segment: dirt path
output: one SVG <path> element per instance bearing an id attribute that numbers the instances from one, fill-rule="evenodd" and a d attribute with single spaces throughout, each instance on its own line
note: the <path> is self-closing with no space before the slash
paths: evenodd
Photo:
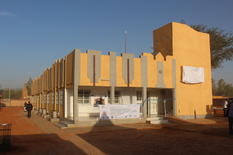
<path id="1" fill-rule="evenodd" d="M 176 123 L 172 123 L 165 125 L 131 124 L 131 125 L 112 126 L 87 128 L 78 128 L 61 130 L 53 125 L 49 122 L 34 114 L 31 119 L 26 118 L 21 108 L 4 108 L 0 113 L 0 123 L 13 123 L 12 134 L 13 147 L 11 151 L 4 154 L 41 154 L 45 155 L 50 154 L 70 154 L 68 155 L 77 154 L 114 154 L 118 155 L 129 154 L 196 154 L 224 154 L 228 155 L 233 153 L 233 137 L 228 136 L 227 123 L 226 118 L 212 119 L 204 119 L 184 121 L 178 120 L 172 120 Z"/>
<path id="2" fill-rule="evenodd" d="M 3 108 L 0 112 L 0 123 L 12 123 L 12 143 L 13 145 L 11 150 L 7 152 L 4 152 L 4 154 L 24 154 L 22 155 L 29 154 L 35 154 L 42 155 L 53 154 L 57 155 L 62 154 L 67 154 L 71 155 L 76 154 L 103 154 L 99 149 L 93 146 L 82 139 L 77 135 L 72 134 L 63 131 L 53 125 L 49 122 L 33 114 L 31 119 L 26 117 L 26 113 L 23 113 L 23 108 L 18 108 L 13 107 L 9 108 Z"/>

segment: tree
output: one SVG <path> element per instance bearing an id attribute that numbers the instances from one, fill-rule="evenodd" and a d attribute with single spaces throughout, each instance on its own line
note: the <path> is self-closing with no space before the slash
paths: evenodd
<path id="1" fill-rule="evenodd" d="M 211 58 L 211 65 L 213 69 L 215 69 L 221 67 L 222 67 L 222 63 L 225 61 L 228 61 L 233 59 L 233 34 L 220 29 L 216 27 L 210 27 L 210 28 L 205 25 L 191 25 L 191 27 L 198 31 L 202 32 L 209 33 L 210 37 Z"/>
<path id="2" fill-rule="evenodd" d="M 32 83 L 32 79 L 31 76 L 25 84 L 25 85 L 27 89 L 29 97 L 31 94 L 31 87 Z"/>
<path id="3" fill-rule="evenodd" d="M 10 90 L 11 92 L 10 98 L 13 99 L 20 99 L 22 96 L 22 90 L 20 89 L 12 89 Z M 1 97 L 7 99 L 5 98 L 9 98 L 9 89 L 0 89 L 0 95 Z"/>
<path id="4" fill-rule="evenodd" d="M 20 89 L 12 89 L 11 92 L 11 98 L 14 99 L 20 99 L 22 96 L 22 90 Z"/>
<path id="5" fill-rule="evenodd" d="M 233 97 L 233 85 L 231 84 L 226 83 L 223 79 L 220 79 L 220 80 L 216 82 L 214 80 L 213 83 L 213 94 L 219 96 L 224 96 Z"/>

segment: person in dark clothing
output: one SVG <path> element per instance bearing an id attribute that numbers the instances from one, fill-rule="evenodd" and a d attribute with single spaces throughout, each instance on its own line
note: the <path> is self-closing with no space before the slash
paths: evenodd
<path id="1" fill-rule="evenodd" d="M 233 100 L 232 99 L 228 101 L 228 114 L 229 128 L 229 134 L 232 135 L 233 135 Z"/>
<path id="2" fill-rule="evenodd" d="M 105 104 L 104 103 L 104 100 L 101 96 L 99 100 L 101 105 Z"/>
<path id="3" fill-rule="evenodd" d="M 26 106 L 26 109 L 28 113 L 27 117 L 28 116 L 29 119 L 31 116 L 31 112 L 33 108 L 33 106 L 30 102 L 30 100 Z"/>
<path id="4" fill-rule="evenodd" d="M 24 112 L 28 111 L 26 110 L 27 102 L 25 102 L 24 105 Z"/>

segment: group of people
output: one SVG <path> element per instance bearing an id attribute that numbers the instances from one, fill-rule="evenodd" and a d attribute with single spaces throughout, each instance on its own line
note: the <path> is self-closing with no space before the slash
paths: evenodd
<path id="1" fill-rule="evenodd" d="M 224 116 L 227 117 L 228 117 L 229 125 L 229 134 L 232 135 L 233 135 L 233 99 L 232 98 L 230 99 L 225 102 L 224 109 Z"/>
<path id="2" fill-rule="evenodd" d="M 33 106 L 30 102 L 30 101 L 26 102 L 24 104 L 24 111 L 26 112 L 27 110 L 27 117 L 30 118 L 31 116 L 31 112 L 33 108 Z"/>

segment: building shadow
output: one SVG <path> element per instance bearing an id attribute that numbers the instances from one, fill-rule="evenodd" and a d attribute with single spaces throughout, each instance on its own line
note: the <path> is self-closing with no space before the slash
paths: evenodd
<path id="1" fill-rule="evenodd" d="M 72 155 L 81 155 L 85 154 L 83 151 L 72 143 L 68 141 L 61 139 L 58 135 L 54 134 L 36 134 L 34 135 L 13 135 L 11 138 L 11 144 L 12 144 L 9 148 L 5 149 L 0 149 L 0 154 L 13 155 L 17 154 L 22 155 L 65 155 L 63 154 Z"/>
<path id="2" fill-rule="evenodd" d="M 90 131 L 89 129 L 89 132 L 80 133 L 78 134 L 77 135 L 89 143 L 93 145 L 99 149 L 103 152 L 107 154 L 122 154 L 122 150 L 113 148 L 112 146 L 116 146 L 118 145 L 118 148 L 122 145 L 121 144 L 115 144 L 120 141 L 121 143 L 121 140 L 116 140 L 116 135 L 118 138 L 123 136 L 119 133 L 130 132 L 134 132 L 136 129 L 124 126 L 125 125 L 117 125 L 113 123 L 110 119 L 105 119 L 107 120 L 98 120 L 93 127 L 92 126 Z M 125 139 L 127 139 L 127 136 L 124 136 Z M 110 136 L 113 135 L 115 136 Z"/>
<path id="3" fill-rule="evenodd" d="M 2 99 L 0 97 L 0 110 L 1 112 L 2 108 L 6 107 L 6 104 L 2 102 Z"/>
<path id="4" fill-rule="evenodd" d="M 206 109 L 207 115 L 206 116 L 207 118 L 213 116 L 213 110 L 212 105 L 206 105 Z"/>
<path id="5" fill-rule="evenodd" d="M 198 134 L 214 136 L 223 137 L 228 137 L 228 123 L 227 118 L 223 117 L 207 117 L 204 119 L 200 119 L 199 122 L 195 123 L 197 121 L 193 120 L 189 121 L 190 120 L 185 120 L 174 118 L 169 118 L 169 121 L 173 123 L 169 126 L 167 126 L 163 127 L 169 129 L 173 130 L 186 132 L 190 132 Z"/>
<path id="6" fill-rule="evenodd" d="M 7 106 L 5 104 L 0 102 L 0 111 L 5 107 Z"/>
<path id="7" fill-rule="evenodd" d="M 188 154 L 192 153 L 197 154 L 216 154 L 216 152 L 227 153 L 232 153 L 233 149 L 231 145 L 232 141 L 228 135 L 227 122 L 225 118 L 211 118 L 207 120 L 214 122 L 209 124 L 199 124 L 188 121 L 173 118 L 169 118 L 170 123 L 163 125 L 140 124 L 126 125 L 120 126 L 114 124 L 111 120 L 105 120 L 108 125 L 103 127 L 103 122 L 99 121 L 96 124 L 89 132 L 76 134 L 80 137 L 89 143 L 93 145 L 99 149 L 103 152 L 107 154 L 117 154 L 115 155 L 124 154 Z M 219 144 L 219 140 L 224 140 L 224 143 Z M 222 150 L 221 146 L 228 149 Z M 210 147 L 213 149 L 208 149 Z"/>

